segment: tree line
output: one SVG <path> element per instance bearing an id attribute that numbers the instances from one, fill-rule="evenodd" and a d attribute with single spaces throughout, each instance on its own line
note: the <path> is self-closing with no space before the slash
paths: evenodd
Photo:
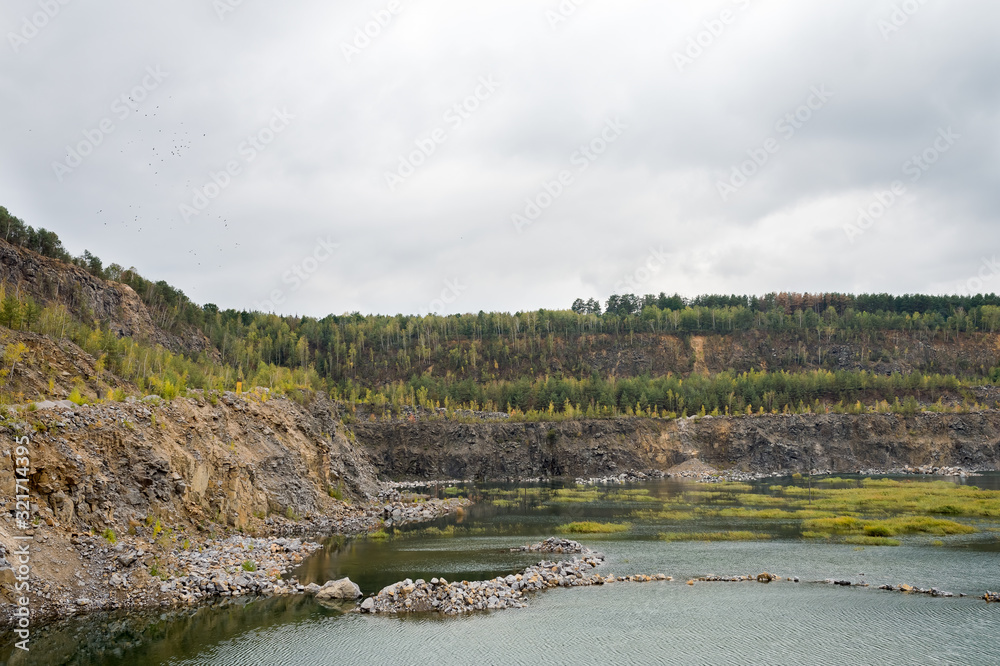
<path id="1" fill-rule="evenodd" d="M 415 316 L 346 314 L 319 318 L 288 316 L 195 304 L 180 290 L 163 281 L 152 281 L 114 262 L 108 266 L 88 251 L 74 259 L 54 232 L 32 228 L 0 206 L 0 238 L 58 260 L 70 262 L 101 278 L 127 284 L 138 293 L 160 328 L 182 336 L 191 326 L 202 331 L 221 353 L 221 363 L 160 356 L 143 346 L 142 356 L 158 358 L 159 380 L 190 386 L 228 386 L 238 380 L 304 385 L 346 396 L 388 391 L 399 383 L 415 396 L 423 388 L 432 402 L 491 404 L 498 409 L 543 412 L 552 404 L 558 412 L 569 404 L 622 411 L 638 407 L 679 414 L 702 404 L 710 411 L 762 406 L 764 393 L 736 391 L 736 401 L 685 393 L 704 380 L 694 377 L 683 391 L 669 383 L 680 379 L 648 379 L 638 394 L 606 376 L 594 376 L 594 370 L 579 360 L 583 352 L 610 353 L 632 347 L 658 353 L 662 335 L 759 333 L 790 349 L 815 339 L 830 341 L 875 340 L 891 331 L 914 332 L 929 341 L 1000 331 L 1000 298 L 993 294 L 972 296 L 774 293 L 762 295 L 612 295 L 603 305 L 595 299 L 577 299 L 570 309 Z M 106 331 L 106 323 L 82 320 L 72 337 L 133 380 L 145 381 L 147 363 L 137 364 L 137 349 L 123 350 Z M 20 302 L 9 294 L 0 302 L 0 325 L 50 332 L 42 308 L 29 300 Z M 778 406 L 848 400 L 856 395 L 848 389 L 791 391 L 786 400 L 775 390 Z M 548 391 L 549 381 L 588 382 L 586 389 Z M 983 380 L 995 371 L 991 368 L 970 368 L 963 380 Z M 683 405 L 664 392 L 673 390 L 673 396 L 684 395 Z M 629 380 L 642 376 L 642 369 L 632 369 Z"/>

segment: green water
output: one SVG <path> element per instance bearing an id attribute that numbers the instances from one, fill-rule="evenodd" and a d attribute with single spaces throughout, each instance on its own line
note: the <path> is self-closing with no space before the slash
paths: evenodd
<path id="1" fill-rule="evenodd" d="M 463 516 L 395 533 L 387 540 L 333 538 L 295 573 L 305 583 L 349 576 L 368 594 L 404 578 L 484 579 L 513 572 L 540 559 L 538 555 L 509 552 L 509 548 L 550 536 L 558 525 L 574 521 L 627 522 L 633 526 L 626 534 L 572 536 L 609 557 L 601 573 L 666 573 L 676 581 L 553 590 L 529 598 L 529 608 L 446 618 L 434 616 L 374 617 L 345 612 L 354 604 L 324 606 L 305 598 L 244 600 L 159 614 L 99 616 L 54 627 L 36 637 L 29 657 L 0 652 L 12 664 L 461 664 L 1000 664 L 1000 606 L 971 598 L 1000 588 L 1000 533 L 984 531 L 991 524 L 975 521 L 982 533 L 951 537 L 904 537 L 900 547 L 862 547 L 800 539 L 795 525 L 771 521 L 704 519 L 672 522 L 638 520 L 635 512 L 658 505 L 655 501 L 626 501 L 619 487 L 576 496 L 584 502 L 556 502 L 550 488 L 491 488 L 472 490 L 501 502 L 476 504 Z M 664 542 L 656 535 L 672 531 L 722 531 L 734 529 L 770 533 L 772 540 L 755 542 Z M 684 583 L 687 579 L 707 574 L 755 574 L 764 571 L 801 578 L 802 583 Z M 938 587 L 970 598 L 930 598 L 875 590 L 882 583 Z M 673 498 L 691 485 L 666 481 L 631 488 L 655 500 Z M 811 582 L 828 578 L 866 580 L 871 588 L 846 588 Z M 1000 475 L 968 479 L 981 487 L 1000 487 Z"/>

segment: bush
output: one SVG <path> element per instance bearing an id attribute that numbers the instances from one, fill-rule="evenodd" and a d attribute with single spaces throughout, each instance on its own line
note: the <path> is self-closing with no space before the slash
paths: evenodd
<path id="1" fill-rule="evenodd" d="M 88 404 L 88 400 L 83 396 L 78 388 L 74 388 L 68 397 L 68 400 L 79 406 L 82 406 Z"/>

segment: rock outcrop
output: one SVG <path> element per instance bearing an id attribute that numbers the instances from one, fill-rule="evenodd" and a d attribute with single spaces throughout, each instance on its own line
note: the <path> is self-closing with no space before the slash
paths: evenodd
<path id="1" fill-rule="evenodd" d="M 845 415 L 840 414 L 709 417 L 674 420 L 628 419 L 533 423 L 485 421 L 474 424 L 439 420 L 357 422 L 352 428 L 383 476 L 394 479 L 518 479 L 561 476 L 598 477 L 629 471 L 664 470 L 696 458 L 718 469 L 749 472 L 802 472 L 811 468 L 840 473 L 908 467 L 958 467 L 968 470 L 1000 469 L 1000 410 L 968 413 L 921 413 L 910 416 L 891 414 Z"/>
<path id="2" fill-rule="evenodd" d="M 72 313 L 85 320 L 93 319 L 107 324 L 110 330 L 120 337 L 129 336 L 159 344 L 173 351 L 206 352 L 213 356 L 218 355 L 210 341 L 199 331 L 192 329 L 180 337 L 163 331 L 137 293 L 129 285 L 103 280 L 76 266 L 43 256 L 0 240 L 0 281 L 8 291 L 21 296 L 29 296 L 41 304 L 62 303 Z"/>

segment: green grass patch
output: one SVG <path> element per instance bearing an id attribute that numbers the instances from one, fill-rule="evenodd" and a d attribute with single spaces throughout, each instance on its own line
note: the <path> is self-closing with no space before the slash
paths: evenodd
<path id="1" fill-rule="evenodd" d="M 609 492 L 605 498 L 607 501 L 618 502 L 658 502 L 659 500 L 649 494 L 649 490 L 645 489 L 636 489 L 634 490 L 626 490 Z"/>
<path id="2" fill-rule="evenodd" d="M 862 531 L 863 523 L 858 518 L 851 516 L 839 516 L 831 518 L 820 518 L 804 520 L 802 524 L 803 531 L 818 532 L 830 534 L 844 534 Z"/>
<path id="3" fill-rule="evenodd" d="M 849 544 L 868 546 L 900 546 L 900 540 L 876 536 L 856 536 L 849 536 L 844 539 L 844 543 Z"/>
<path id="4" fill-rule="evenodd" d="M 801 536 L 806 539 L 822 539 L 826 540 L 830 539 L 831 535 L 832 534 L 815 531 L 807 531 L 802 531 Z"/>
<path id="5" fill-rule="evenodd" d="M 658 511 L 650 509 L 634 511 L 630 516 L 636 520 L 653 522 L 666 521 L 675 521 L 692 520 L 700 516 L 693 510 L 683 510 L 667 509 Z"/>
<path id="6" fill-rule="evenodd" d="M 577 503 L 594 502 L 600 500 L 600 492 L 595 489 L 587 489 L 582 486 L 578 488 L 563 488 L 552 491 L 549 501 L 553 503 Z"/>
<path id="7" fill-rule="evenodd" d="M 670 542 L 689 541 L 708 541 L 712 542 L 725 541 L 759 541 L 768 540 L 772 537 L 769 534 L 746 531 L 726 531 L 724 532 L 687 532 L 661 533 L 658 537 L 662 540 Z"/>
<path id="8" fill-rule="evenodd" d="M 819 518 L 802 521 L 803 532 L 816 532 L 826 534 L 852 534 L 875 538 L 886 538 L 906 534 L 925 534 L 938 535 L 969 534 L 977 532 L 977 528 L 949 520 L 923 516 L 900 516 L 878 520 L 863 520 L 854 516 L 839 516 L 831 518 Z"/>
<path id="9" fill-rule="evenodd" d="M 556 531 L 561 533 L 580 534 L 617 533 L 628 531 L 631 526 L 627 524 L 603 523 L 584 521 L 586 522 L 575 522 L 557 527 Z"/>
<path id="10" fill-rule="evenodd" d="M 945 535 L 966 534 L 971 534 L 978 531 L 975 527 L 945 519 L 939 519 L 927 516 L 917 516 L 913 517 L 896 517 L 865 524 L 866 534 L 871 529 L 881 530 L 886 528 L 889 532 L 888 536 L 899 534 L 928 534 L 941 536 Z"/>
<path id="11" fill-rule="evenodd" d="M 448 525 L 443 528 L 432 526 L 418 530 L 417 531 L 421 536 L 438 537 L 454 537 L 456 533 L 456 525 Z"/>

